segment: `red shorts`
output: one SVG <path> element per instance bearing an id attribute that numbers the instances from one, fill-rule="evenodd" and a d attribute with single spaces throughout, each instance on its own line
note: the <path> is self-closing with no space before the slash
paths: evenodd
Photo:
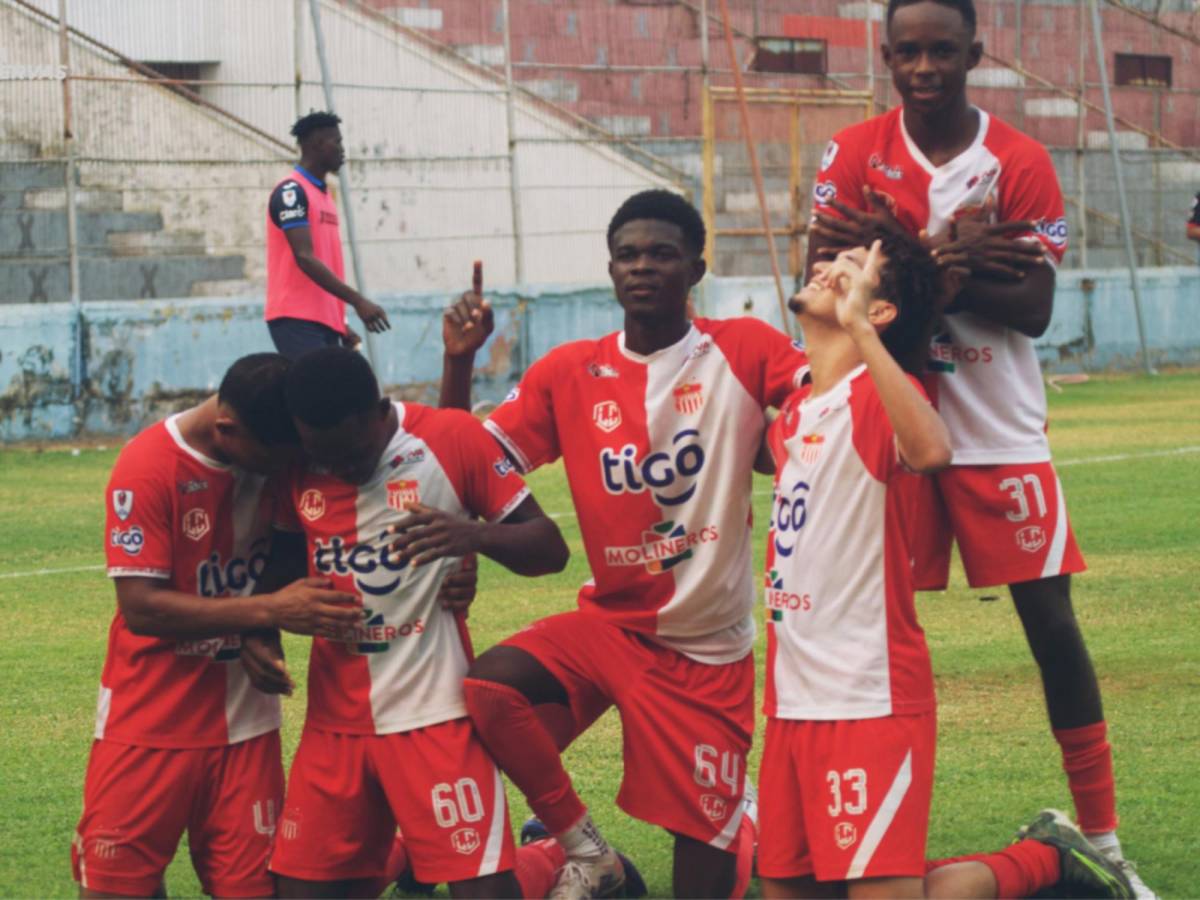
<path id="1" fill-rule="evenodd" d="M 1061 484 L 1051 462 L 986 466 L 953 466 L 930 478 L 920 479 L 910 543 L 914 559 L 915 587 L 919 590 L 943 590 L 947 586 L 952 541 L 957 541 L 970 587 L 981 587 L 1019 583 L 1084 571 L 1086 566 L 1078 548 L 1068 518 Z"/>
<path id="2" fill-rule="evenodd" d="M 936 712 L 922 714 L 847 721 L 802 721 L 768 718 L 759 784 L 758 871 L 761 876 L 782 879 L 813 875 L 821 882 L 880 877 L 923 877 L 936 748 Z"/>
<path id="3" fill-rule="evenodd" d="M 397 825 L 402 832 L 414 878 L 427 883 L 466 881 L 513 868 L 515 854 L 501 774 L 465 717 L 405 732 L 381 735 L 352 735 L 304 729 L 289 776 L 286 800 L 270 865 L 271 872 L 293 878 L 320 882 L 385 876 Z"/>
<path id="4" fill-rule="evenodd" d="M 84 787 L 84 808 L 72 848 L 73 877 L 84 888 L 105 893 L 150 897 L 159 887 L 182 835 L 187 830 L 192 862 L 206 894 L 227 897 L 271 897 L 275 887 L 266 867 L 277 813 L 282 807 L 283 779 L 279 733 L 275 731 L 233 745 L 198 749 L 159 749 L 95 740 L 91 751 Z"/>
<path id="5" fill-rule="evenodd" d="M 542 619 L 502 643 L 529 652 L 565 686 L 576 736 L 613 704 L 618 708 L 622 719 L 624 772 L 617 803 L 628 815 L 727 850 L 740 825 L 746 763 L 753 733 L 754 671 L 752 655 L 730 664 L 706 665 L 587 613 L 574 611 Z"/>

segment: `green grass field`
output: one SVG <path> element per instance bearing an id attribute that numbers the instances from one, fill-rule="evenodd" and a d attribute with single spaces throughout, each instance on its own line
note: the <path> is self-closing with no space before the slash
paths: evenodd
<path id="1" fill-rule="evenodd" d="M 1195 472 L 1200 460 L 1200 375 L 1187 373 L 1145 378 L 1096 379 L 1051 395 L 1052 438 L 1078 539 L 1092 568 L 1075 581 L 1075 603 L 1102 685 L 1116 761 L 1122 843 L 1147 882 L 1165 897 L 1200 896 L 1200 775 L 1200 622 L 1193 607 L 1200 578 L 1200 493 Z M 62 447 L 0 450 L 0 601 L 4 614 L 0 674 L 0 896 L 65 896 L 73 893 L 68 846 L 78 817 L 97 688 L 114 601 L 102 565 L 103 489 L 117 450 L 113 445 L 72 454 Z M 929 853 L 941 857 L 997 847 L 1042 806 L 1071 807 L 1058 751 L 1046 723 L 1037 675 L 1007 595 L 1001 590 L 971 591 L 958 573 L 947 593 L 920 597 L 919 608 L 932 650 L 940 700 L 940 745 Z M 566 572 L 553 578 L 523 580 L 485 562 L 471 624 L 477 649 L 485 648 L 535 618 L 570 608 L 588 570 L 562 472 L 556 465 L 530 479 L 544 509 L 556 513 L 574 555 Z M 670 892 L 670 839 L 657 830 L 626 818 L 613 804 L 621 772 L 619 722 L 611 712 L 568 751 L 567 764 L 579 791 L 610 838 L 637 861 L 656 897 Z M 199 889 L 184 851 L 168 871 L 168 889 L 173 896 L 195 896 Z M 289 758 L 298 738 L 305 703 L 299 695 L 285 704 L 284 742 Z M 294 674 L 304 677 L 306 642 L 294 638 L 287 646 Z M 769 482 L 756 481 L 757 523 L 767 521 Z M 511 793 L 514 827 L 527 812 L 522 799 Z M 760 561 L 764 534 L 756 534 Z"/>

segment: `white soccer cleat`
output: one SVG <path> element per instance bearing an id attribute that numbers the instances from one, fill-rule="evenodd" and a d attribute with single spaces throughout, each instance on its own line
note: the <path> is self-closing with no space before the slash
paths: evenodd
<path id="1" fill-rule="evenodd" d="M 1128 879 L 1137 900 L 1160 900 L 1159 896 L 1142 880 L 1136 870 L 1135 864 L 1122 856 L 1119 849 L 1111 848 L 1100 852 Z"/>
<path id="2" fill-rule="evenodd" d="M 598 856 L 569 857 L 559 874 L 556 882 L 549 895 L 550 900 L 585 900 L 612 897 L 620 892 L 625 882 L 624 868 L 616 852 L 610 848 Z"/>

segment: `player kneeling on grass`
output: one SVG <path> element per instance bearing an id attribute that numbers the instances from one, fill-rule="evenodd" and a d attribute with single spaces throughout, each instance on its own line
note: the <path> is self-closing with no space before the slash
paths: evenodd
<path id="1" fill-rule="evenodd" d="M 449 882 L 453 897 L 521 896 L 514 866 L 514 849 L 500 773 L 472 730 L 463 700 L 462 681 L 472 656 L 464 617 L 440 606 L 438 586 L 464 555 L 480 553 L 523 575 L 561 571 L 569 555 L 562 537 L 479 422 L 467 413 L 387 401 L 364 357 L 343 347 L 313 351 L 295 362 L 287 377 L 286 400 L 308 458 L 286 478 L 281 520 L 304 535 L 290 553 L 273 553 L 272 568 L 306 558 L 308 570 L 361 600 L 356 622 L 335 636 L 315 639 L 310 662 L 306 724 L 293 765 L 270 866 L 282 897 L 358 895 L 385 875 L 398 824 L 413 877 L 425 883 Z"/>
<path id="2" fill-rule="evenodd" d="M 346 593 L 327 589 L 330 581 L 306 579 L 265 594 L 262 579 L 276 496 L 266 476 L 286 462 L 298 438 L 284 408 L 283 381 L 289 362 L 281 355 L 264 353 L 238 359 L 225 375 L 216 396 L 144 430 L 123 447 L 105 493 L 107 570 L 115 585 L 118 609 L 111 626 L 98 700 L 95 733 L 84 788 L 84 806 L 71 853 L 81 897 L 166 895 L 162 877 L 186 829 L 191 857 L 205 892 L 217 896 L 267 896 L 273 889 L 266 863 L 283 792 L 279 699 L 253 690 L 241 663 L 244 631 L 275 626 L 298 633 L 334 635 L 357 620 Z"/>
<path id="3" fill-rule="evenodd" d="M 765 897 L 895 897 L 1021 897 L 1052 887 L 1056 896 L 1133 897 L 1127 879 L 1060 814 L 1046 812 L 1020 833 L 1024 839 L 1000 853 L 926 863 L 925 851 L 935 758 L 936 714 L 930 656 L 915 613 L 908 535 L 916 479 L 950 465 L 949 432 L 910 372 L 922 360 L 928 343 L 939 276 L 931 256 L 913 241 L 890 233 L 871 247 L 842 251 L 832 263 L 816 263 L 814 277 L 790 302 L 804 332 L 812 380 L 786 400 L 766 439 L 777 470 L 766 578 L 768 654 L 764 707 L 768 720 L 760 777 L 759 871 Z"/>

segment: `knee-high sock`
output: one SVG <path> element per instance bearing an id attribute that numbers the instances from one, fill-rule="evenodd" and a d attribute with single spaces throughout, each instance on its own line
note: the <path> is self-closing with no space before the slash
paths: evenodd
<path id="1" fill-rule="evenodd" d="M 1056 884 L 1061 879 L 1061 869 L 1058 849 L 1031 839 L 1024 839 L 998 852 L 927 861 L 926 872 L 954 863 L 969 862 L 981 862 L 991 870 L 997 882 L 997 897 L 1002 899 L 1028 897 L 1040 890 Z"/>
<path id="2" fill-rule="evenodd" d="M 521 888 L 522 896 L 528 900 L 547 897 L 556 882 L 559 871 L 567 860 L 566 852 L 554 838 L 547 838 L 517 848 L 516 854 L 515 873 Z"/>
<path id="3" fill-rule="evenodd" d="M 586 814 L 586 809 L 574 791 L 553 738 L 539 720 L 530 702 L 516 689 L 497 683 L 468 678 L 463 681 L 467 708 L 480 738 L 497 763 L 524 795 L 532 809 L 551 833 L 558 834 L 566 831 Z"/>
<path id="4" fill-rule="evenodd" d="M 731 897 L 737 900 L 744 897 L 748 889 L 752 875 L 757 834 L 757 829 L 754 820 L 748 815 L 743 815 L 734 844 L 734 849 L 737 855 L 737 864 L 735 885 Z"/>
<path id="5" fill-rule="evenodd" d="M 1080 829 L 1086 833 L 1099 833 L 1116 830 L 1118 820 L 1115 805 L 1115 788 L 1111 747 L 1106 737 L 1106 723 L 1102 721 L 1085 726 L 1068 729 L 1055 729 L 1053 733 L 1062 750 L 1063 766 L 1073 798 Z"/>

